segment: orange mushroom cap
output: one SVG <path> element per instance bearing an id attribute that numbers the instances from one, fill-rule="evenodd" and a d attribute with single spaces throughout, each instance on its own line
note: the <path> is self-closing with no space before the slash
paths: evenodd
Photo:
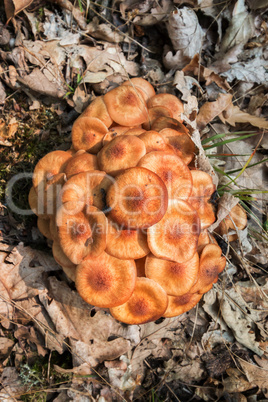
<path id="1" fill-rule="evenodd" d="M 167 307 L 168 300 L 167 295 L 163 288 L 156 282 L 148 278 L 138 277 L 136 281 L 136 285 L 133 293 L 127 302 L 117 307 L 110 308 L 111 315 L 117 320 L 129 324 L 141 324 L 159 319 L 164 313 Z"/>
<path id="2" fill-rule="evenodd" d="M 111 222 L 108 222 L 107 235 L 107 243 L 106 252 L 111 255 L 117 258 L 122 259 L 138 259 L 146 256 L 149 252 L 147 241 L 147 237 L 145 233 L 140 230 L 122 229 L 117 226 Z"/>
<path id="3" fill-rule="evenodd" d="M 108 112 L 107 108 L 103 99 L 103 96 L 98 96 L 91 102 L 83 112 L 79 118 L 82 117 L 92 117 L 97 118 L 103 122 L 108 129 L 112 124 L 113 122 Z"/>
<path id="4" fill-rule="evenodd" d="M 49 219 L 48 215 L 46 213 L 46 209 L 44 201 L 44 198 L 38 198 L 38 196 L 36 190 L 33 188 L 35 187 L 31 187 L 28 197 L 28 200 L 30 207 L 34 214 L 44 219 Z"/>
<path id="5" fill-rule="evenodd" d="M 108 132 L 107 132 L 103 138 L 102 143 L 103 146 L 107 145 L 107 144 L 115 138 L 125 134 L 131 128 L 128 126 L 113 126 L 115 127 L 111 127 Z"/>
<path id="6" fill-rule="evenodd" d="M 189 132 L 188 130 L 182 123 L 177 120 L 176 119 L 164 116 L 162 116 L 153 121 L 151 129 L 159 132 L 164 129 L 169 128 L 176 130 L 179 132 L 188 134 Z"/>
<path id="7" fill-rule="evenodd" d="M 64 151 L 52 151 L 44 156 L 37 164 L 34 170 L 33 177 L 33 186 L 37 191 L 37 187 L 45 188 L 47 183 L 52 180 L 52 178 L 60 173 L 63 173 L 68 160 L 72 157 L 70 154 Z"/>
<path id="8" fill-rule="evenodd" d="M 53 256 L 55 260 L 59 265 L 67 267 L 67 268 L 75 270 L 76 266 L 75 264 L 71 262 L 62 249 L 62 248 L 60 245 L 59 241 L 54 241 L 52 246 L 52 250 Z"/>
<path id="9" fill-rule="evenodd" d="M 131 128 L 122 135 L 133 135 L 138 136 L 147 131 L 145 130 L 139 126 L 136 126 Z"/>
<path id="10" fill-rule="evenodd" d="M 46 182 L 42 181 L 36 189 L 37 199 L 37 210 L 39 215 L 39 211 L 42 211 L 41 216 L 46 219 L 52 217 L 56 212 L 58 208 L 61 204 L 60 195 L 61 190 L 63 186 L 66 181 L 66 177 L 65 173 L 59 173 L 54 176 Z"/>
<path id="11" fill-rule="evenodd" d="M 102 148 L 98 155 L 98 163 L 101 169 L 112 175 L 118 174 L 119 170 L 124 170 L 128 168 L 135 167 L 139 161 L 146 153 L 146 148 L 143 141 L 138 138 L 137 136 L 126 135 L 122 137 L 115 138 L 110 142 Z"/>
<path id="12" fill-rule="evenodd" d="M 138 166 L 146 168 L 157 174 L 163 181 L 167 187 L 168 193 L 169 198 L 174 199 L 180 199 L 187 200 L 191 194 L 192 190 L 192 178 L 191 173 L 186 164 L 179 157 L 174 154 L 170 154 L 169 152 L 155 151 L 147 154 L 140 159 Z"/>
<path id="13" fill-rule="evenodd" d="M 183 103 L 175 96 L 171 94 L 165 93 L 159 93 L 161 94 L 157 94 L 149 99 L 147 103 L 148 109 L 158 106 L 163 106 L 169 109 L 169 110 L 172 114 L 172 118 L 176 119 L 177 121 L 182 122 L 181 113 L 183 113 L 184 109 Z"/>
<path id="14" fill-rule="evenodd" d="M 138 137 L 144 142 L 146 149 L 146 153 L 147 153 L 155 151 L 169 151 L 173 152 L 172 148 L 168 145 L 163 136 L 157 132 L 152 130 L 148 131 L 146 131 L 142 134 Z"/>
<path id="15" fill-rule="evenodd" d="M 37 226 L 42 235 L 46 237 L 47 239 L 52 240 L 53 240 L 52 235 L 50 231 L 50 221 L 49 219 L 45 219 L 40 217 L 38 217 L 37 222 Z"/>
<path id="16" fill-rule="evenodd" d="M 96 258 L 86 258 L 78 265 L 76 275 L 76 288 L 81 297 L 89 304 L 99 307 L 106 308 L 118 306 L 126 302 L 131 296 L 135 287 L 136 277 L 136 270 L 134 260 L 120 260 L 103 252 Z"/>
<path id="17" fill-rule="evenodd" d="M 175 130 L 168 128 L 164 128 L 166 129 L 160 130 L 160 134 L 162 135 L 169 145 L 177 155 L 178 156 L 188 165 L 193 159 L 195 155 L 196 151 L 196 147 L 189 134 L 185 132 L 181 132 L 177 130 Z"/>
<path id="18" fill-rule="evenodd" d="M 226 263 L 226 258 L 222 254 L 222 250 L 218 245 L 214 244 L 207 244 L 203 249 L 200 256 L 200 263 L 198 277 L 197 281 L 191 289 L 189 293 L 204 293 L 204 289 L 206 289 L 213 283 L 217 280 L 219 274 L 224 270 Z"/>
<path id="19" fill-rule="evenodd" d="M 100 119 L 93 117 L 79 117 L 74 123 L 72 129 L 72 141 L 73 147 L 77 150 L 83 149 L 88 152 L 95 154 L 101 150 L 102 146 L 102 140 L 104 136 L 108 131 L 107 127 Z"/>
<path id="20" fill-rule="evenodd" d="M 106 249 L 106 236 L 107 220 L 103 212 L 92 206 L 88 207 L 86 211 L 82 211 L 75 214 L 70 214 L 65 208 L 65 203 L 57 212 L 56 221 L 58 228 L 58 234 L 61 247 L 63 251 L 66 255 L 74 264 L 78 264 L 87 256 L 95 257 L 101 254 Z"/>
<path id="21" fill-rule="evenodd" d="M 123 227 L 135 229 L 148 227 L 159 221 L 164 215 L 167 209 L 168 195 L 166 187 L 161 178 L 147 169 L 139 167 L 128 169 L 116 177 L 115 183 L 110 186 L 107 193 L 107 204 L 111 210 L 109 215 L 112 220 Z"/>
<path id="22" fill-rule="evenodd" d="M 139 77 L 136 77 L 126 81 L 121 85 L 126 86 L 131 86 L 140 90 L 145 101 L 147 102 L 148 99 L 155 95 L 155 91 L 153 87 L 149 82 L 144 79 Z"/>
<path id="23" fill-rule="evenodd" d="M 168 295 L 180 296 L 188 292 L 192 287 L 197 280 L 199 268 L 199 257 L 197 251 L 192 258 L 188 261 L 184 263 L 178 263 L 158 258 L 151 254 L 147 256 L 145 264 L 145 273 L 146 277 L 152 279 L 161 285 Z"/>
<path id="24" fill-rule="evenodd" d="M 232 234 L 228 233 L 229 231 L 234 230 L 243 230 L 247 225 L 247 215 L 244 209 L 238 204 L 236 206 L 235 205 L 225 219 L 221 222 L 220 221 L 219 227 L 215 231 L 221 235 L 228 234 L 228 238 L 229 242 L 237 240 L 238 236 L 236 233 Z"/>
<path id="25" fill-rule="evenodd" d="M 197 250 L 197 246 L 200 229 L 200 221 L 197 213 L 189 203 L 181 200 L 169 200 L 169 205 L 165 215 L 159 222 L 147 229 L 147 234 L 148 244 L 151 251 L 156 257 L 162 258 L 180 263 L 188 261 L 193 257 Z"/>
<path id="26" fill-rule="evenodd" d="M 83 150 L 80 150 L 69 160 L 65 169 L 65 173 L 68 179 L 72 176 L 79 173 L 88 171 L 97 170 L 98 170 L 97 156 L 92 154 L 90 154 Z"/>
<path id="27" fill-rule="evenodd" d="M 146 130 L 150 130 L 153 123 L 156 119 L 163 116 L 166 117 L 172 117 L 172 113 L 167 107 L 161 106 L 156 106 L 148 109 L 148 117 L 146 122 L 144 123 L 143 124 L 143 128 Z"/>
<path id="28" fill-rule="evenodd" d="M 136 89 L 129 86 L 120 86 L 113 89 L 104 95 L 104 101 L 107 107 L 109 113 L 111 117 L 114 121 L 120 125 L 127 126 L 133 126 L 144 123 L 147 119 L 148 112 L 145 101 L 140 93 Z"/>
<path id="29" fill-rule="evenodd" d="M 202 297 L 202 296 L 203 295 L 195 293 L 195 294 L 188 293 L 185 294 L 180 296 L 168 296 L 168 306 L 165 313 L 164 312 L 164 317 L 167 318 L 175 317 L 184 313 L 190 310 L 194 307 L 195 307 Z"/>
<path id="30" fill-rule="evenodd" d="M 209 244 L 218 244 L 213 235 L 210 233 L 205 229 L 201 231 L 198 240 L 198 253 L 201 254 L 201 252 L 206 245 Z"/>

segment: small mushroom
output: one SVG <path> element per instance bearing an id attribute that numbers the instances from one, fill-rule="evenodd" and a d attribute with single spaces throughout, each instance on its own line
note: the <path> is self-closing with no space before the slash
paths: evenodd
<path id="1" fill-rule="evenodd" d="M 72 129 L 72 143 L 75 150 L 81 150 L 81 149 L 94 154 L 98 153 L 102 147 L 102 140 L 105 135 L 108 131 L 107 127 L 100 119 L 93 117 L 79 117 L 74 123 Z"/>
<path id="2" fill-rule="evenodd" d="M 28 197 L 28 201 L 31 209 L 34 213 L 36 215 L 44 219 L 49 219 L 49 218 L 46 213 L 46 208 L 44 202 L 44 198 L 38 198 L 36 191 L 32 185 Z"/>
<path id="3" fill-rule="evenodd" d="M 184 263 L 178 263 L 158 258 L 151 254 L 147 256 L 145 264 L 145 273 L 146 277 L 152 279 L 161 285 L 168 295 L 177 296 L 181 296 L 188 292 L 192 287 L 197 280 L 199 269 L 199 257 L 197 251 L 191 259 Z"/>
<path id="4" fill-rule="evenodd" d="M 134 290 L 136 279 L 136 269 L 134 260 L 120 260 L 103 252 L 96 258 L 87 257 L 78 265 L 76 273 L 76 288 L 81 297 L 88 303 L 95 306 L 104 308 L 115 307 L 125 303 L 131 296 Z"/>
<path id="5" fill-rule="evenodd" d="M 200 261 L 198 277 L 197 281 L 194 285 L 189 292 L 192 293 L 204 293 L 208 291 L 213 283 L 217 280 L 219 274 L 224 270 L 226 263 L 226 258 L 222 254 L 222 250 L 218 245 L 214 244 L 207 244 L 203 249 L 200 256 Z"/>
<path id="6" fill-rule="evenodd" d="M 141 91 L 143 97 L 145 101 L 145 102 L 153 96 L 155 95 L 155 91 L 153 87 L 149 82 L 144 79 L 139 77 L 136 77 L 126 81 L 121 85 L 126 86 L 130 86 L 134 88 L 135 89 L 136 88 Z"/>
<path id="7" fill-rule="evenodd" d="M 113 126 L 115 127 L 110 128 L 103 138 L 102 143 L 103 146 L 107 145 L 107 144 L 115 138 L 125 134 L 131 128 L 128 126 Z"/>
<path id="8" fill-rule="evenodd" d="M 179 263 L 183 263 L 192 259 L 197 250 L 198 239 L 200 231 L 200 221 L 197 213 L 193 207 L 187 202 L 180 200 L 169 200 L 169 206 L 163 218 L 157 223 L 147 229 L 147 234 L 148 244 L 151 251 L 156 257 L 178 262 Z"/>
<path id="9" fill-rule="evenodd" d="M 205 229 L 201 231 L 198 240 L 198 253 L 201 254 L 201 252 L 206 245 L 209 244 L 218 244 L 213 235 L 210 233 Z"/>
<path id="10" fill-rule="evenodd" d="M 176 119 L 177 121 L 182 122 L 181 113 L 185 112 L 184 111 L 184 107 L 182 102 L 175 96 L 171 94 L 165 93 L 160 93 L 152 97 L 148 100 L 147 105 L 148 109 L 152 108 L 153 107 L 163 106 L 167 108 L 172 114 L 172 118 Z"/>
<path id="11" fill-rule="evenodd" d="M 61 246 L 60 245 L 59 241 L 54 241 L 52 247 L 52 253 L 55 260 L 59 265 L 67 267 L 67 268 L 75 270 L 76 269 L 76 265 L 70 261 L 70 260 L 63 251 Z"/>
<path id="12" fill-rule="evenodd" d="M 65 208 L 65 204 L 57 211 L 56 222 L 58 229 L 59 242 L 63 251 L 66 255 L 74 264 L 78 264 L 87 256 L 95 257 L 101 254 L 106 249 L 106 234 L 107 220 L 103 212 L 92 206 L 88 207 L 86 211 L 82 211 L 75 214 L 70 214 Z"/>
<path id="13" fill-rule="evenodd" d="M 149 227 L 162 219 L 167 209 L 168 195 L 166 187 L 162 180 L 159 176 L 145 168 L 135 167 L 127 170 L 116 177 L 114 184 L 111 185 L 107 193 L 107 204 L 110 209 L 109 215 L 110 219 L 126 228 L 136 229 Z"/>
<path id="14" fill-rule="evenodd" d="M 83 150 L 80 150 L 69 160 L 67 164 L 65 169 L 65 173 L 68 179 L 72 176 L 79 173 L 88 171 L 97 170 L 98 170 L 97 156 L 92 154 L 90 154 Z"/>
<path id="15" fill-rule="evenodd" d="M 98 96 L 91 102 L 83 112 L 79 118 L 82 117 L 92 117 L 97 118 L 103 122 L 108 129 L 112 124 L 113 122 L 109 114 L 106 106 L 103 99 L 103 96 Z"/>
<path id="16" fill-rule="evenodd" d="M 148 169 L 155 173 L 162 179 L 166 186 L 168 191 L 168 195 L 170 199 L 180 199 L 187 200 L 191 194 L 192 190 L 192 178 L 191 173 L 186 164 L 179 157 L 174 154 L 169 154 L 171 152 L 155 151 L 147 154 L 141 158 L 138 164 L 139 167 L 143 167 Z"/>
<path id="17" fill-rule="evenodd" d="M 173 118 L 162 116 L 158 118 L 152 123 L 151 131 L 152 130 L 154 130 L 159 132 L 163 129 L 170 128 L 178 131 L 179 132 L 185 133 L 187 134 L 189 133 L 186 127 L 180 122 Z"/>
<path id="18" fill-rule="evenodd" d="M 149 108 L 148 109 L 148 117 L 146 122 L 144 123 L 143 124 L 143 128 L 146 130 L 150 130 L 155 120 L 159 118 L 160 117 L 172 117 L 172 113 L 167 107 L 161 106 L 157 106 Z"/>
<path id="19" fill-rule="evenodd" d="M 107 243 L 106 252 L 111 255 L 117 258 L 122 259 L 138 259 L 146 256 L 149 252 L 146 233 L 141 230 L 121 229 L 111 222 L 108 222 L 107 233 Z"/>
<path id="20" fill-rule="evenodd" d="M 160 130 L 160 134 L 163 136 L 166 141 L 172 148 L 175 153 L 188 165 L 190 164 L 194 157 L 196 152 L 196 147 L 189 134 L 187 133 L 167 128 L 167 129 Z"/>
<path id="21" fill-rule="evenodd" d="M 112 176 L 117 175 L 121 171 L 136 166 L 141 158 L 146 154 L 146 148 L 144 142 L 135 136 L 130 135 L 126 135 L 122 137 L 118 137 L 114 139 L 102 148 L 102 150 L 98 154 L 98 163 L 101 169 L 105 171 Z"/>
<path id="22" fill-rule="evenodd" d="M 50 221 L 49 219 L 45 219 L 40 217 L 38 217 L 37 222 L 37 226 L 39 230 L 43 236 L 50 240 L 53 240 L 52 235 L 50 231 Z"/>
<path id="23" fill-rule="evenodd" d="M 138 136 L 143 133 L 147 131 L 145 130 L 139 126 L 137 126 L 132 128 L 131 128 L 122 135 L 133 135 Z"/>
<path id="24" fill-rule="evenodd" d="M 111 117 L 117 124 L 125 126 L 133 126 L 137 125 L 142 124 L 147 120 L 148 112 L 145 101 L 142 96 L 135 88 L 128 86 L 120 86 L 113 89 L 104 95 L 104 101 L 107 107 L 109 113 Z"/>
<path id="25" fill-rule="evenodd" d="M 152 152 L 155 151 L 168 151 L 173 152 L 172 148 L 168 145 L 163 136 L 156 131 L 150 130 L 151 131 L 146 131 L 138 137 L 144 142 L 146 149 L 146 153 Z"/>
<path id="26" fill-rule="evenodd" d="M 179 296 L 168 296 L 168 306 L 163 316 L 167 318 L 175 317 L 184 313 L 190 310 L 194 307 L 195 307 L 202 297 L 202 295 L 195 293 L 196 294 L 187 293 L 186 294 Z"/>
<path id="27" fill-rule="evenodd" d="M 110 308 L 111 315 L 117 320 L 132 325 L 144 324 L 144 323 L 156 320 L 163 316 L 167 306 L 168 300 L 167 295 L 163 288 L 156 282 L 148 278 L 138 277 L 136 281 L 136 285 L 132 296 L 123 304 L 117 307 Z"/>
<path id="28" fill-rule="evenodd" d="M 228 238 L 229 242 L 237 240 L 238 236 L 236 232 L 231 234 L 227 232 L 233 231 L 242 230 L 247 226 L 247 215 L 244 209 L 238 204 L 236 206 L 235 205 L 225 219 L 221 222 L 220 223 L 218 228 L 216 228 L 216 232 L 220 234 L 221 236 L 226 235 L 228 235 Z"/>

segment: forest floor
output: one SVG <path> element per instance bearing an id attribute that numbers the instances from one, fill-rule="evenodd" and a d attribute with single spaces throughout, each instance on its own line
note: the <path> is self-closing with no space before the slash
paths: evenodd
<path id="1" fill-rule="evenodd" d="M 268 179 L 267 96 L 268 72 L 268 0 L 242 0 L 232 1 L 210 0 L 169 0 L 85 1 L 6 0 L 0 7 L 0 325 L 0 401 L 122 401 L 263 401 L 268 399 L 268 222 L 267 207 Z M 151 82 L 157 93 L 166 92 L 174 94 L 184 102 L 186 122 L 199 130 L 206 163 L 211 165 L 218 177 L 218 224 L 239 201 L 248 214 L 247 228 L 236 232 L 238 239 L 232 243 L 226 235 L 217 239 L 227 259 L 227 265 L 219 280 L 194 309 L 175 318 L 165 318 L 143 325 L 121 325 L 104 309 L 93 308 L 82 301 L 75 288 L 52 257 L 51 246 L 37 228 L 37 217 L 26 213 L 32 173 L 38 160 L 50 151 L 70 149 L 72 123 L 91 101 L 126 80 L 139 75 Z"/>

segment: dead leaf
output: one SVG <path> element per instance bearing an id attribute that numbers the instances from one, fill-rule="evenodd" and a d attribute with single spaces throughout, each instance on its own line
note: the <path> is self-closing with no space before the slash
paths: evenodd
<path id="1" fill-rule="evenodd" d="M 74 108 L 80 115 L 82 112 L 89 103 L 91 96 L 90 94 L 86 94 L 84 85 L 79 85 L 76 89 L 73 96 L 73 101 L 75 106 Z"/>
<path id="2" fill-rule="evenodd" d="M 212 102 L 206 102 L 200 109 L 199 113 L 197 117 L 197 124 L 199 128 L 200 129 L 204 129 L 208 123 L 212 121 L 217 117 L 232 104 L 232 95 L 230 94 L 222 94 L 220 93 L 216 101 Z"/>
<path id="3" fill-rule="evenodd" d="M 12 17 L 13 19 L 13 17 L 31 4 L 33 0 L 4 0 L 5 10 L 6 15 L 7 19 L 7 23 L 9 22 Z"/>
<path id="4" fill-rule="evenodd" d="M 28 75 L 22 78 L 18 78 L 18 81 L 22 84 L 34 91 L 43 95 L 48 95 L 57 98 L 61 98 L 64 96 L 65 92 L 64 88 L 56 82 L 51 81 L 42 73 L 40 69 L 36 68 Z M 53 75 L 51 78 L 54 79 Z"/>
<path id="5" fill-rule="evenodd" d="M 225 393 L 230 393 L 230 394 L 247 391 L 248 390 L 252 388 L 252 384 L 247 381 L 245 376 L 240 372 L 242 371 L 234 368 L 230 368 L 226 370 L 228 377 L 223 379 L 223 385 Z M 222 394 L 222 391 L 218 391 L 219 395 Z"/>
<path id="6" fill-rule="evenodd" d="M 14 341 L 6 337 L 0 337 L 0 356 L 1 360 L 4 359 L 9 356 L 9 354 L 12 349 L 14 345 Z"/>
<path id="7" fill-rule="evenodd" d="M 164 63 L 167 68 L 172 69 L 182 69 L 195 55 L 200 53 L 202 48 L 202 44 L 203 32 L 201 27 L 199 24 L 198 19 L 194 11 L 195 10 L 185 7 L 181 9 L 177 9 L 170 14 L 168 22 L 166 24 L 169 36 L 176 54 L 174 56 L 171 50 L 164 55 Z"/>
<path id="8" fill-rule="evenodd" d="M 5 103 L 6 95 L 5 89 L 1 81 L 0 82 L 0 105 L 3 105 Z"/>
<path id="9" fill-rule="evenodd" d="M 210 226 L 208 230 L 212 233 L 227 216 L 235 205 L 237 205 L 239 201 L 239 198 L 235 197 L 231 194 L 227 192 L 225 192 L 221 198 L 220 198 L 217 211 L 217 220 Z"/>
<path id="10" fill-rule="evenodd" d="M 165 0 L 160 3 L 158 2 L 138 2 L 135 0 L 129 0 L 121 2 L 120 6 L 120 10 L 124 19 L 126 20 L 129 18 L 127 13 L 124 12 L 128 11 L 133 12 L 139 11 L 139 15 L 134 18 L 133 23 L 138 25 L 145 26 L 150 26 L 155 24 L 165 19 L 170 13 L 173 9 L 174 6 L 172 0 Z"/>
<path id="11" fill-rule="evenodd" d="M 196 80 L 192 77 L 184 75 L 183 71 L 176 71 L 174 79 L 173 84 L 182 94 L 182 100 L 185 102 L 184 107 L 184 114 L 192 120 L 196 119 L 196 115 L 198 110 L 198 102 L 196 97 L 192 95 L 190 90 L 193 86 L 197 86 L 201 91 L 202 92 L 200 85 L 197 80 Z"/>
<path id="12" fill-rule="evenodd" d="M 259 128 L 268 129 L 268 121 L 264 118 L 254 116 L 240 110 L 239 106 L 234 106 L 233 103 L 229 103 L 225 109 L 224 108 L 220 114 L 219 112 L 219 117 L 223 123 L 228 123 L 233 126 L 235 126 L 237 122 L 238 123 L 247 123 Z"/>
<path id="13" fill-rule="evenodd" d="M 246 62 L 238 62 L 231 65 L 231 68 L 226 71 L 221 73 L 221 77 L 222 76 L 226 77 L 227 81 L 231 82 L 235 79 L 242 81 L 250 82 L 254 82 L 254 83 L 266 85 L 268 78 L 268 72 L 267 74 L 268 66 L 268 62 L 260 58 L 255 58 Z"/>
<path id="14" fill-rule="evenodd" d="M 68 10 L 76 21 L 80 28 L 84 30 L 86 29 L 86 22 L 85 17 L 83 12 L 82 12 L 71 3 L 71 1 L 67 0 L 51 0 L 49 1 L 55 2 L 61 7 L 64 9 Z"/>
<path id="15" fill-rule="evenodd" d="M 220 52 L 223 53 L 232 47 L 238 44 L 246 44 L 249 39 L 254 36 L 255 30 L 254 24 L 254 20 L 252 15 L 248 13 L 244 0 L 238 0 L 235 5 L 233 12 L 232 20 L 231 21 L 222 40 L 220 48 Z"/>
<path id="16" fill-rule="evenodd" d="M 263 357 L 261 359 L 257 357 L 257 363 L 261 365 L 261 368 L 256 365 L 245 361 L 246 360 L 239 359 L 239 362 L 243 370 L 244 371 L 249 382 L 252 386 L 252 388 L 256 386 L 257 386 L 263 391 L 266 398 L 268 397 L 268 362 L 267 358 Z"/>
<path id="17" fill-rule="evenodd" d="M 118 31 L 114 30 L 110 25 L 102 23 L 100 24 L 98 19 L 96 16 L 87 26 L 87 28 L 86 32 L 94 38 L 100 39 L 111 43 L 119 43 L 123 41 L 124 39 L 124 35 L 123 35 Z"/>

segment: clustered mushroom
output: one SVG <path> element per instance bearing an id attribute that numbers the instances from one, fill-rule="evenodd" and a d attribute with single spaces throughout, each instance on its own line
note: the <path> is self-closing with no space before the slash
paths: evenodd
<path id="1" fill-rule="evenodd" d="M 53 242 L 52 253 L 70 280 L 75 281 L 77 291 L 87 303 L 102 308 L 109 308 L 111 313 L 117 320 L 129 324 L 140 324 L 156 320 L 161 317 L 173 317 L 190 310 L 213 285 L 224 268 L 226 261 L 216 241 L 207 229 L 215 220 L 214 208 L 210 199 L 215 190 L 211 176 L 195 167 L 194 160 L 196 149 L 188 130 L 182 123 L 183 103 L 171 94 L 156 94 L 151 84 L 141 78 L 134 78 L 94 100 L 72 125 L 72 149 L 65 151 L 53 151 L 42 158 L 35 167 L 32 187 L 29 194 L 29 204 L 38 218 L 38 227 L 42 234 Z M 229 219 L 221 229 L 222 233 L 235 226 Z"/>

